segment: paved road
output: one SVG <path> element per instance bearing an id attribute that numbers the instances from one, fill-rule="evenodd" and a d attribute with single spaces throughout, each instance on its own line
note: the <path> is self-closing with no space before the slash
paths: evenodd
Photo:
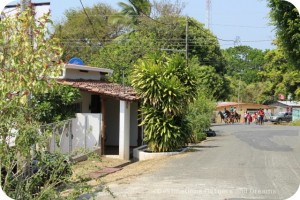
<path id="1" fill-rule="evenodd" d="M 110 189 L 118 197 L 115 199 L 126 199 L 130 200 L 135 199 L 155 200 L 182 199 L 216 200 L 261 199 L 285 199 L 293 195 L 296 191 L 300 183 L 300 127 L 273 126 L 263 125 L 264 126 L 236 124 L 234 125 L 226 125 L 214 126 L 213 128 L 217 133 L 217 137 L 211 138 L 207 141 L 196 147 L 194 152 L 187 153 L 187 155 L 172 159 L 162 168 L 156 171 L 141 176 L 129 184 L 118 185 L 114 184 L 109 185 Z M 97 199 L 113 199 L 108 193 L 99 193 Z"/>

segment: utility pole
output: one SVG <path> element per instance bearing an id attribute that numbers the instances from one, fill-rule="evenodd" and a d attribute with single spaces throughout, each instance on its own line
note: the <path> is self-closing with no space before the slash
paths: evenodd
<path id="1" fill-rule="evenodd" d="M 235 47 L 238 46 L 242 45 L 241 41 L 240 36 L 236 36 L 235 40 L 234 41 L 234 45 Z"/>
<path id="2" fill-rule="evenodd" d="M 240 105 L 240 91 L 241 77 L 241 73 L 240 75 L 238 85 L 238 111 L 239 113 Z"/>
<path id="3" fill-rule="evenodd" d="M 186 16 L 186 26 L 185 35 L 186 33 L 185 40 L 185 49 L 164 49 L 166 48 L 159 49 L 163 51 L 178 52 L 184 52 L 185 54 L 186 63 L 186 67 L 188 67 L 188 36 L 189 26 L 188 24 L 189 18 L 190 17 Z"/>
<path id="4" fill-rule="evenodd" d="M 22 13 L 31 3 L 31 0 L 21 0 L 21 9 Z"/>

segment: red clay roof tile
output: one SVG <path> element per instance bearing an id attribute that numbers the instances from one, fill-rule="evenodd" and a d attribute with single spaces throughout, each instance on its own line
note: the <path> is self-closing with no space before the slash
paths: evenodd
<path id="1" fill-rule="evenodd" d="M 80 90 L 90 92 L 108 96 L 122 100 L 133 101 L 138 101 L 139 99 L 136 92 L 135 91 L 132 87 L 127 86 L 123 86 L 119 84 L 101 81 L 76 79 L 77 80 L 65 79 L 59 79 L 58 82 L 65 85 L 69 85 Z"/>

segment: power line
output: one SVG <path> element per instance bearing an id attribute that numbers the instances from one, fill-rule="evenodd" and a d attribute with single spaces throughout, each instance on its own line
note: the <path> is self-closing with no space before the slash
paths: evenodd
<path id="1" fill-rule="evenodd" d="M 92 21 L 87 13 L 85 8 L 82 2 L 82 0 L 79 0 L 83 10 L 89 22 L 96 37 L 100 43 L 102 42 L 100 38 L 99 38 L 97 33 L 94 27 L 94 25 Z"/>
<path id="2" fill-rule="evenodd" d="M 81 0 L 79 0 L 83 9 L 84 13 L 88 20 L 91 25 L 91 26 L 96 37 L 99 42 L 102 43 L 102 42 L 98 36 L 98 35 L 94 27 L 94 25 L 90 17 L 86 11 L 86 10 Z M 232 25 L 226 25 L 218 24 L 214 24 L 212 25 L 229 26 L 233 26 L 249 28 L 266 28 L 264 27 L 254 27 L 250 26 Z M 242 42 L 249 43 L 254 42 L 252 43 L 272 41 L 274 40 L 251 40 L 253 41 L 247 40 L 249 41 L 239 41 Z M 228 42 L 234 42 L 237 40 L 229 39 L 224 39 L 216 37 L 219 41 Z M 109 15 L 90 15 L 93 16 L 122 16 L 122 14 L 111 14 Z M 173 24 L 168 24 L 160 22 L 149 17 L 147 18 L 149 18 L 155 22 L 160 24 L 167 25 L 175 25 Z M 191 22 L 197 27 L 201 29 L 203 29 L 204 28 L 200 27 L 192 21 L 190 19 L 189 22 Z M 208 2 L 209 7 L 211 7 L 211 0 L 207 0 Z M 108 41 L 115 40 L 113 39 L 105 39 Z M 138 15 L 129 15 L 132 16 L 140 16 Z M 210 39 L 211 41 L 215 41 L 216 40 Z M 186 40 L 184 39 L 177 39 L 180 40 Z M 207 42 L 207 39 L 206 40 Z"/>
<path id="3" fill-rule="evenodd" d="M 90 43 L 88 42 L 99 41 L 96 39 L 86 39 L 88 40 L 80 39 L 75 39 L 70 38 L 66 39 L 61 39 L 61 41 L 68 41 L 79 42 L 83 42 Z M 163 39 L 155 39 L 155 41 L 172 41 L 181 43 L 185 43 L 185 39 L 180 38 L 176 39 L 177 38 L 171 39 L 167 39 L 161 38 Z M 240 42 L 262 42 L 273 41 L 273 39 L 262 39 L 260 40 L 245 40 Z M 216 36 L 217 40 L 224 41 L 232 42 L 236 40 L 227 39 L 229 40 L 223 39 L 217 37 Z M 199 39 L 190 39 L 187 41 L 192 42 L 199 42 Z M 211 39 L 207 38 L 209 39 L 204 39 L 206 40 L 202 42 L 212 41 L 216 41 L 215 39 Z M 105 39 L 108 41 L 114 41 L 118 42 L 118 40 L 114 39 Z"/>

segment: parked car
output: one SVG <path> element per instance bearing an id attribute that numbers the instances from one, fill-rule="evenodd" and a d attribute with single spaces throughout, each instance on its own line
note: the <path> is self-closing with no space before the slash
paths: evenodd
<path id="1" fill-rule="evenodd" d="M 270 121 L 274 123 L 280 123 L 284 121 L 284 122 L 288 122 L 292 121 L 292 113 L 286 112 L 279 112 L 278 114 L 270 117 Z"/>

